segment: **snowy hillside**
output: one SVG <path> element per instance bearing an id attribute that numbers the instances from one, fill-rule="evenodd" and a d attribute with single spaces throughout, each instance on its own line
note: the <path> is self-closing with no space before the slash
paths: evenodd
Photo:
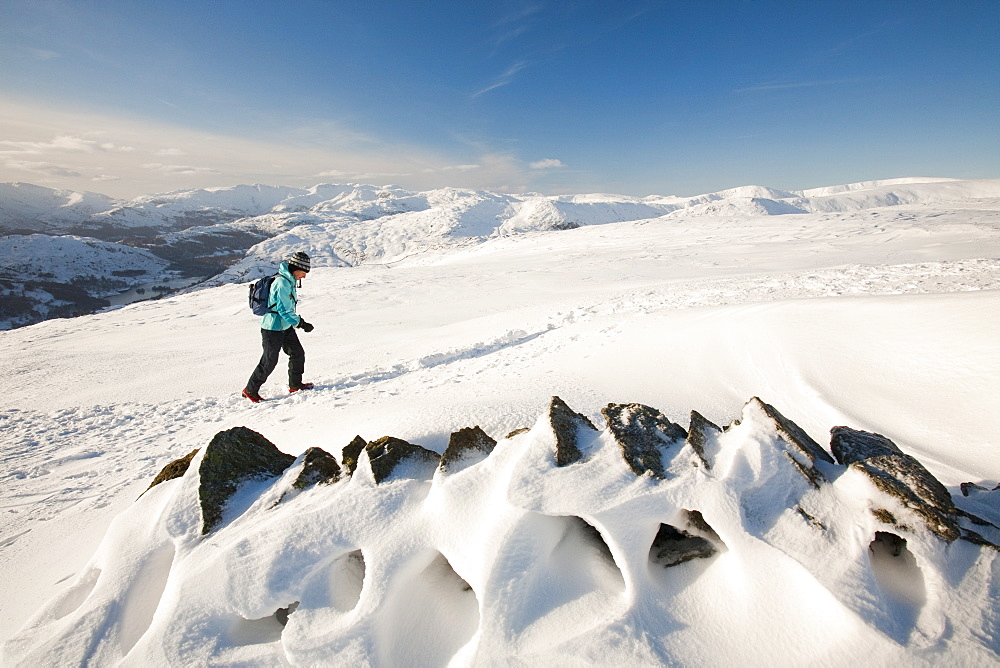
<path id="1" fill-rule="evenodd" d="M 0 237 L 0 275 L 7 276 L 27 275 L 34 280 L 42 278 L 60 282 L 70 282 L 82 276 L 107 279 L 110 283 L 116 281 L 125 284 L 154 277 L 165 268 L 168 263 L 147 251 L 85 237 L 34 235 Z M 122 289 L 113 287 L 105 288 L 105 294 L 114 294 Z"/>
<path id="2" fill-rule="evenodd" d="M 61 233 L 93 215 L 107 210 L 115 205 L 115 200 L 103 195 L 51 189 L 24 183 L 0 183 L 0 233 L 8 233 L 12 230 L 23 230 L 31 232 Z"/>
<path id="3" fill-rule="evenodd" d="M 995 334 L 1000 302 L 1000 181 L 911 181 L 801 193 L 740 189 L 726 197 L 514 196 L 451 189 L 417 194 L 391 189 L 334 187 L 288 209 L 205 229 L 271 229 L 270 236 L 230 269 L 232 278 L 267 269 L 288 250 L 307 249 L 317 266 L 302 283 L 299 310 L 317 329 L 301 334 L 314 391 L 288 394 L 282 361 L 255 406 L 238 396 L 260 354 L 259 322 L 246 307 L 246 283 L 230 282 L 86 316 L 0 332 L 0 345 L 17 352 L 0 367 L 4 531 L 0 535 L 0 634 L 3 665 L 350 664 L 494 665 L 508 661 L 562 665 L 990 664 L 1000 653 L 998 550 L 1000 475 L 1000 355 Z M 223 495 L 203 494 L 228 437 L 235 433 L 260 467 L 222 482 Z M 143 493 L 163 468 L 197 450 L 181 473 Z M 447 455 L 455 433 L 474 445 Z M 805 212 L 773 215 L 770 201 Z M 58 387 L 39 404 L 39 387 Z"/>

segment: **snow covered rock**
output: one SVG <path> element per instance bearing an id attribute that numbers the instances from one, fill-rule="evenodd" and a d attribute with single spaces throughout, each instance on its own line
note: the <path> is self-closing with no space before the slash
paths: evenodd
<path id="1" fill-rule="evenodd" d="M 946 541 L 953 541 L 961 535 L 955 516 L 955 505 L 947 489 L 914 458 L 904 453 L 890 440 L 879 434 L 855 430 L 848 427 L 839 426 L 832 429 L 831 449 L 840 463 L 864 472 L 880 490 L 897 499 L 907 508 L 918 515 L 930 530 Z M 904 521 L 885 508 L 872 509 L 877 517 L 890 524 L 896 525 Z"/>
<path id="2" fill-rule="evenodd" d="M 744 407 L 743 418 L 754 417 L 768 423 L 784 444 L 788 446 L 786 453 L 791 462 L 810 482 L 813 486 L 818 488 L 820 483 L 826 481 L 823 475 L 816 467 L 817 460 L 832 464 L 833 460 L 827 452 L 796 424 L 782 415 L 777 409 L 754 396 Z"/>
<path id="3" fill-rule="evenodd" d="M 367 444 L 365 450 L 368 455 L 371 470 L 376 483 L 382 483 L 395 473 L 401 476 L 417 478 L 430 478 L 440 462 L 440 455 L 418 445 L 411 444 L 401 439 L 389 436 L 385 436 Z"/>
<path id="4" fill-rule="evenodd" d="M 295 461 L 295 457 L 283 453 L 262 435 L 245 427 L 236 427 L 217 434 L 207 446 L 198 471 L 200 484 L 198 490 L 202 515 L 202 534 L 208 534 L 222 522 L 227 503 L 243 483 L 251 481 L 277 477 Z"/>
<path id="5" fill-rule="evenodd" d="M 488 457 L 498 443 L 478 426 L 470 428 L 465 428 L 451 434 L 448 445 L 440 460 L 440 469 L 445 472 L 457 472 Z"/>
<path id="6" fill-rule="evenodd" d="M 649 406 L 634 404 L 610 404 L 601 411 L 611 432 L 621 449 L 622 456 L 633 472 L 639 476 L 649 473 L 658 478 L 664 478 L 666 474 L 662 458 L 662 451 L 687 439 L 687 433 L 680 425 L 674 424 L 659 411 Z"/>
<path id="7" fill-rule="evenodd" d="M 722 429 L 693 409 L 690 414 L 690 421 L 686 439 L 686 444 L 691 447 L 705 468 L 712 468 L 706 457 L 705 448 L 709 438 L 717 435 L 722 432 Z"/>
<path id="8" fill-rule="evenodd" d="M 316 447 L 310 447 L 299 458 L 302 462 L 302 467 L 292 486 L 300 490 L 316 484 L 331 484 L 340 479 L 341 470 L 337 460 L 323 449 Z"/>
<path id="9" fill-rule="evenodd" d="M 342 459 L 343 467 L 349 475 L 353 474 L 356 469 L 360 455 L 365 450 L 367 443 L 360 435 L 356 435 L 348 445 L 343 448 L 342 453 Z"/>
<path id="10" fill-rule="evenodd" d="M 366 444 L 359 436 L 343 451 L 360 465 L 353 475 L 299 486 L 310 460 L 327 473 L 335 469 L 318 447 L 290 462 L 262 436 L 242 427 L 218 434 L 181 477 L 159 483 L 116 520 L 94 558 L 64 595 L 49 604 L 6 644 L 4 660 L 12 665 L 82 664 L 183 665 L 604 665 L 720 664 L 735 656 L 753 665 L 774 665 L 793 655 L 796 663 L 854 662 L 976 665 L 994 660 L 999 647 L 995 598 L 1000 552 L 970 541 L 948 541 L 922 525 L 888 527 L 869 511 L 873 503 L 893 502 L 858 464 L 898 453 L 873 435 L 839 429 L 836 452 L 851 464 L 837 464 L 791 420 L 757 398 L 747 403 L 739 421 L 722 431 L 703 418 L 694 418 L 684 445 L 679 427 L 648 406 L 611 404 L 603 431 L 555 396 L 532 428 L 495 443 L 476 428 L 456 432 L 453 453 L 462 465 L 437 476 L 438 455 L 391 436 Z M 671 476 L 638 475 L 633 467 L 648 451 L 638 450 L 630 463 L 619 440 L 684 452 L 694 435 L 711 466 L 664 466 Z M 207 480 L 223 470 L 217 523 L 209 534 L 201 530 L 197 508 Z M 559 442 L 578 457 L 567 465 L 552 455 Z M 796 638 L 776 644 L 758 642 L 792 629 Z M 969 499 L 992 492 L 968 487 Z M 823 477 L 803 476 L 813 466 Z"/>
<path id="11" fill-rule="evenodd" d="M 161 483 L 181 477 L 186 473 L 192 461 L 200 449 L 196 448 L 183 457 L 173 461 L 166 465 L 154 479 L 149 486 L 146 491 Z"/>
<path id="12" fill-rule="evenodd" d="M 667 567 L 674 566 L 698 558 L 706 559 L 715 555 L 718 551 L 712 541 L 700 535 L 662 523 L 651 546 L 650 557 L 651 562 Z M 697 511 L 689 511 L 688 516 L 688 524 L 700 521 L 709 532 L 712 532 Z"/>
<path id="13" fill-rule="evenodd" d="M 548 415 L 549 421 L 555 440 L 555 459 L 557 466 L 566 466 L 579 460 L 584 456 L 581 447 L 581 441 L 586 437 L 581 437 L 580 431 L 598 432 L 593 424 L 586 416 L 575 412 L 561 399 L 557 396 L 553 396 L 550 402 Z"/>

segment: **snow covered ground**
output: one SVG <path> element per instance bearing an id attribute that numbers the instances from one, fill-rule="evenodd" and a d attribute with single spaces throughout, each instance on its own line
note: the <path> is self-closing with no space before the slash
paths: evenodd
<path id="1" fill-rule="evenodd" d="M 411 652 L 431 665 L 503 662 L 719 664 L 739 658 L 750 663 L 982 663 L 1000 652 L 998 553 L 960 540 L 952 544 L 912 531 L 906 565 L 868 547 L 880 529 L 864 508 L 866 489 L 857 477 L 828 470 L 829 487 L 799 490 L 836 537 L 820 539 L 790 522 L 784 493 L 802 481 L 772 471 L 774 441 L 752 414 L 715 443 L 713 470 L 660 483 L 629 473 L 606 431 L 593 441 L 583 463 L 555 469 L 544 419 L 554 394 L 603 430 L 602 408 L 611 403 L 645 403 L 687 429 L 692 408 L 720 427 L 740 418 L 750 397 L 763 398 L 829 450 L 829 430 L 839 424 L 884 435 L 934 473 L 955 498 L 1000 521 L 1000 492 L 964 498 L 957 485 L 970 481 L 992 490 L 1000 479 L 1000 347 L 1000 203 L 995 182 L 907 182 L 768 196 L 752 191 L 680 206 L 660 217 L 436 245 L 400 238 L 400 225 L 382 247 L 407 251 L 356 267 L 318 266 L 303 282 L 300 311 L 317 329 L 302 338 L 314 391 L 287 395 L 280 367 L 261 392 L 274 400 L 253 406 L 238 396 L 260 353 L 257 323 L 246 307 L 246 284 L 227 284 L 88 316 L 2 332 L 2 445 L 0 631 L 8 663 L 99 663 L 189 660 L 196 663 L 358 661 L 397 665 Z M 219 532 L 203 539 L 197 531 L 194 470 L 136 500 L 161 468 L 234 426 L 250 427 L 293 456 L 315 445 L 336 455 L 358 434 L 369 442 L 388 434 L 442 453 L 452 432 L 476 424 L 499 442 L 490 458 L 452 476 L 415 474 L 376 484 L 366 468 L 334 485 L 309 489 L 269 511 L 287 480 L 244 490 Z M 699 510 L 722 542 L 717 555 L 664 569 L 645 563 L 653 533 L 683 510 Z M 264 242 L 275 255 L 316 240 L 293 235 Z M 574 516 L 599 529 L 611 557 L 592 546 Z M 275 610 L 298 601 L 285 627 L 273 620 Z M 777 216 L 761 198 L 803 210 Z"/>

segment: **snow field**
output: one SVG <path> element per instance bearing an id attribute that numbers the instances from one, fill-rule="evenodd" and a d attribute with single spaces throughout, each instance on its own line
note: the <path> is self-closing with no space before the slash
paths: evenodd
<path id="1" fill-rule="evenodd" d="M 740 424 L 710 440 L 705 465 L 687 445 L 666 449 L 664 480 L 629 472 L 611 435 L 579 426 L 582 461 L 559 468 L 554 459 L 555 437 L 544 414 L 529 431 L 500 441 L 492 454 L 453 473 L 405 465 L 377 485 L 364 452 L 352 477 L 332 485 L 313 487 L 288 498 L 298 467 L 294 464 L 279 478 L 245 484 L 230 502 L 222 526 L 203 538 L 197 500 L 199 455 L 183 478 L 155 487 L 118 518 L 76 586 L 37 615 L 6 650 L 18 662 L 84 660 L 149 664 L 198 663 L 308 664 L 358 660 L 362 665 L 480 663 L 494 660 L 569 663 L 714 663 L 739 654 L 754 663 L 860 660 L 976 663 L 996 655 L 997 641 L 977 635 L 978 626 L 994 623 L 989 593 L 980 587 L 996 568 L 997 552 L 961 541 L 946 546 L 858 472 L 818 462 L 830 482 L 814 488 L 787 459 L 785 443 L 753 402 L 743 408 Z M 666 568 L 655 562 L 650 546 L 661 522 L 683 527 L 692 509 L 700 512 L 719 555 Z M 884 529 L 869 509 L 887 506 L 910 526 L 904 554 L 892 555 L 875 539 Z M 966 626 L 951 625 L 964 614 Z"/>
<path id="2" fill-rule="evenodd" d="M 467 665 L 510 651 L 528 662 L 716 663 L 743 655 L 769 662 L 982 662 L 996 657 L 996 569 L 962 541 L 942 552 L 937 538 L 908 540 L 911 562 L 868 549 L 877 526 L 864 520 L 869 483 L 847 473 L 805 497 L 828 512 L 829 539 L 822 540 L 772 489 L 789 490 L 788 478 L 761 484 L 770 462 L 765 435 L 714 444 L 716 484 L 662 484 L 656 494 L 625 468 L 608 442 L 597 443 L 579 477 L 547 465 L 548 445 L 537 430 L 501 443 L 488 460 L 439 481 L 400 478 L 377 486 L 363 475 L 265 508 L 282 483 L 246 491 L 225 529 L 199 545 L 185 537 L 198 520 L 185 480 L 165 483 L 133 503 L 164 463 L 205 445 L 217 431 L 245 424 L 295 456 L 314 444 L 336 454 L 357 433 L 370 441 L 387 433 L 441 452 L 453 430 L 478 424 L 495 438 L 535 424 L 552 394 L 601 425 L 600 408 L 612 401 L 648 403 L 683 425 L 691 408 L 722 426 L 738 416 L 746 399 L 758 395 L 790 416 L 822 445 L 835 424 L 883 433 L 937 474 L 957 499 L 961 481 L 996 486 L 1000 356 L 993 337 L 1000 303 L 996 207 L 979 202 L 975 206 L 896 208 L 854 213 L 636 221 L 495 239 L 477 245 L 428 250 L 395 265 L 316 269 L 303 282 L 301 312 L 318 329 L 302 335 L 313 392 L 286 395 L 280 366 L 262 392 L 275 400 L 253 406 L 237 397 L 260 352 L 256 322 L 246 307 L 246 285 L 225 285 L 72 320 L 54 321 L 0 334 L 6 349 L 23 351 L 3 364 L 3 513 L 0 559 L 6 573 L 0 630 L 6 640 L 51 599 L 17 647 L 46 646 L 56 656 L 159 658 L 153 638 L 165 638 L 195 663 L 337 655 L 346 662 L 392 662 L 407 645 L 431 664 Z M 700 510 L 726 547 L 715 556 L 653 571 L 644 562 L 659 523 L 675 523 L 690 509 Z M 572 516 L 601 531 L 608 554 Z M 273 613 L 299 600 L 283 628 Z M 59 387 L 38 407 L 37 386 Z M 327 543 L 301 548 L 320 533 Z"/>

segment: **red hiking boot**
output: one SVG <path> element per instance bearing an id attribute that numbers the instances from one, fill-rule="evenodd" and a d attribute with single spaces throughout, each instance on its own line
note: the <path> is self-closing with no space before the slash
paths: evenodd
<path id="1" fill-rule="evenodd" d="M 263 401 L 263 398 L 256 393 L 250 393 L 245 387 L 242 391 L 242 396 L 250 400 L 251 402 L 256 403 Z"/>
<path id="2" fill-rule="evenodd" d="M 306 382 L 299 385 L 295 387 L 289 387 L 289 393 L 293 393 L 302 390 L 308 390 L 314 388 L 314 384 L 310 382 Z"/>

